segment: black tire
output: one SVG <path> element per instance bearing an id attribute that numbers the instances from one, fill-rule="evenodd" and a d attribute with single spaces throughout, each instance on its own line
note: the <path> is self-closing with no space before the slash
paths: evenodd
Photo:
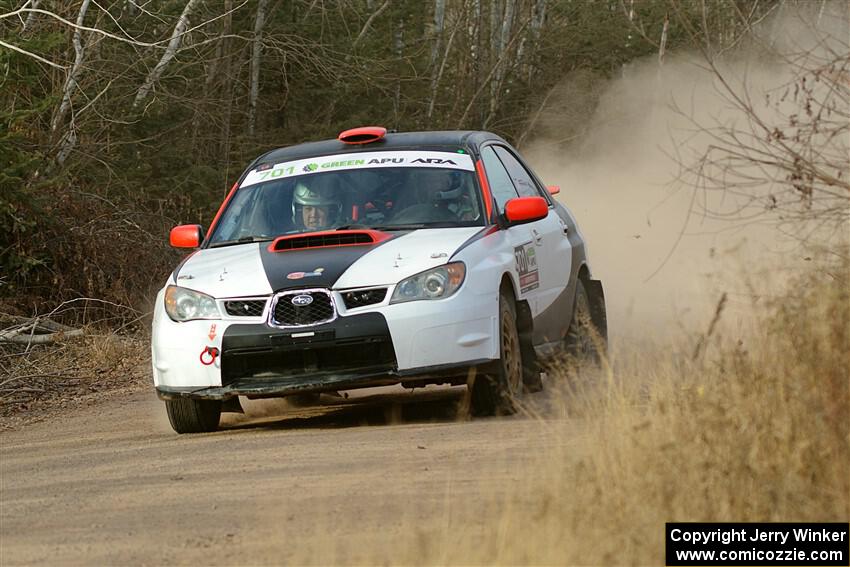
<path id="1" fill-rule="evenodd" d="M 488 371 L 477 375 L 472 385 L 470 393 L 470 408 L 473 415 L 484 416 L 499 414 L 513 414 L 516 410 L 516 402 L 521 394 L 523 386 L 523 365 L 522 352 L 517 325 L 516 308 L 514 299 L 503 292 L 500 296 L 499 312 L 500 316 L 500 358 Z"/>
<path id="2" fill-rule="evenodd" d="M 564 348 L 569 360 L 575 364 L 599 364 L 606 353 L 606 339 L 605 334 L 594 321 L 593 312 L 593 307 L 584 282 L 579 278 L 577 282 L 573 313 L 569 329 L 564 340 Z"/>
<path id="3" fill-rule="evenodd" d="M 208 400 L 185 398 L 178 398 L 165 401 L 169 421 L 174 431 L 181 434 L 186 433 L 199 433 L 217 431 L 222 408 L 222 402 L 217 400 Z"/>

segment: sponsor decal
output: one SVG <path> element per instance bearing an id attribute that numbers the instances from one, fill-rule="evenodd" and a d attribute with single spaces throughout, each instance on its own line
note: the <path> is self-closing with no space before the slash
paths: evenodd
<path id="1" fill-rule="evenodd" d="M 539 273 L 537 263 L 536 254 L 532 241 L 514 248 L 516 267 L 519 278 L 520 292 L 522 294 L 535 289 L 539 287 Z"/>
<path id="2" fill-rule="evenodd" d="M 208 335 L 209 339 L 212 340 L 215 338 L 216 334 L 216 324 L 215 323 L 211 324 L 210 329 Z"/>
<path id="3" fill-rule="evenodd" d="M 264 164 L 249 173 L 241 186 L 248 186 L 267 181 L 295 176 L 308 175 L 328 171 L 339 171 L 351 169 L 391 167 L 432 167 L 474 171 L 474 165 L 470 155 L 435 151 L 385 151 L 357 153 L 356 157 L 351 154 L 339 154 L 292 161 L 275 164 Z"/>
<path id="4" fill-rule="evenodd" d="M 411 161 L 411 163 L 431 164 L 446 165 L 450 164 L 453 165 L 458 165 L 453 161 L 448 159 L 432 158 L 425 159 L 421 158 L 418 158 Z"/>
<path id="5" fill-rule="evenodd" d="M 307 277 L 317 277 L 322 275 L 325 269 L 320 267 L 315 269 L 311 272 L 293 272 L 286 275 L 287 279 L 294 280 L 301 279 Z"/>
<path id="6" fill-rule="evenodd" d="M 306 294 L 295 295 L 291 300 L 291 303 L 296 306 L 301 307 L 310 305 L 313 301 L 313 296 Z"/>
<path id="7" fill-rule="evenodd" d="M 346 168 L 365 165 L 366 161 L 362 159 L 357 159 L 353 160 L 337 161 L 323 163 L 320 167 L 323 169 L 327 169 Z"/>

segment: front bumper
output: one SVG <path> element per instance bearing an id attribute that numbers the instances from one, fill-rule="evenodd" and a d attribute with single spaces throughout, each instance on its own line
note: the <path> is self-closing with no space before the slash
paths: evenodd
<path id="1" fill-rule="evenodd" d="M 173 322 L 163 311 L 162 299 L 158 297 L 154 315 L 152 353 L 154 383 L 162 397 L 187 396 L 214 399 L 224 399 L 238 395 L 257 397 L 346 389 L 403 383 L 416 385 L 441 378 L 450 383 L 464 377 L 466 368 L 486 363 L 498 358 L 496 298 L 470 293 L 468 288 L 445 300 L 413 302 L 389 305 L 388 300 L 382 304 L 354 310 L 341 310 L 333 322 L 296 329 L 272 328 L 260 317 L 248 322 L 234 318 L 212 321 Z M 212 365 L 201 364 L 200 355 L 206 348 L 216 348 L 220 353 Z"/>

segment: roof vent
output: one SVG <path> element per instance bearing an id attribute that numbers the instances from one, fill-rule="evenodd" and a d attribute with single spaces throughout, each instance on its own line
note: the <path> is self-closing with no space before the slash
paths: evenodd
<path id="1" fill-rule="evenodd" d="M 365 127 L 360 127 L 347 130 L 339 134 L 338 139 L 344 143 L 349 144 L 364 144 L 374 142 L 383 139 L 387 132 L 386 128 L 378 126 L 367 126 Z"/>

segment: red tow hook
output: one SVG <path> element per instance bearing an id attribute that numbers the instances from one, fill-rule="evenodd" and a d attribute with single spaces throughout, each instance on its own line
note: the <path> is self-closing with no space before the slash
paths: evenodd
<path id="1" fill-rule="evenodd" d="M 215 360 L 219 355 L 219 349 L 215 347 L 208 347 L 210 346 L 204 348 L 200 355 L 200 362 L 204 365 L 210 365 L 214 364 Z M 209 355 L 209 359 L 205 359 L 205 355 Z"/>

